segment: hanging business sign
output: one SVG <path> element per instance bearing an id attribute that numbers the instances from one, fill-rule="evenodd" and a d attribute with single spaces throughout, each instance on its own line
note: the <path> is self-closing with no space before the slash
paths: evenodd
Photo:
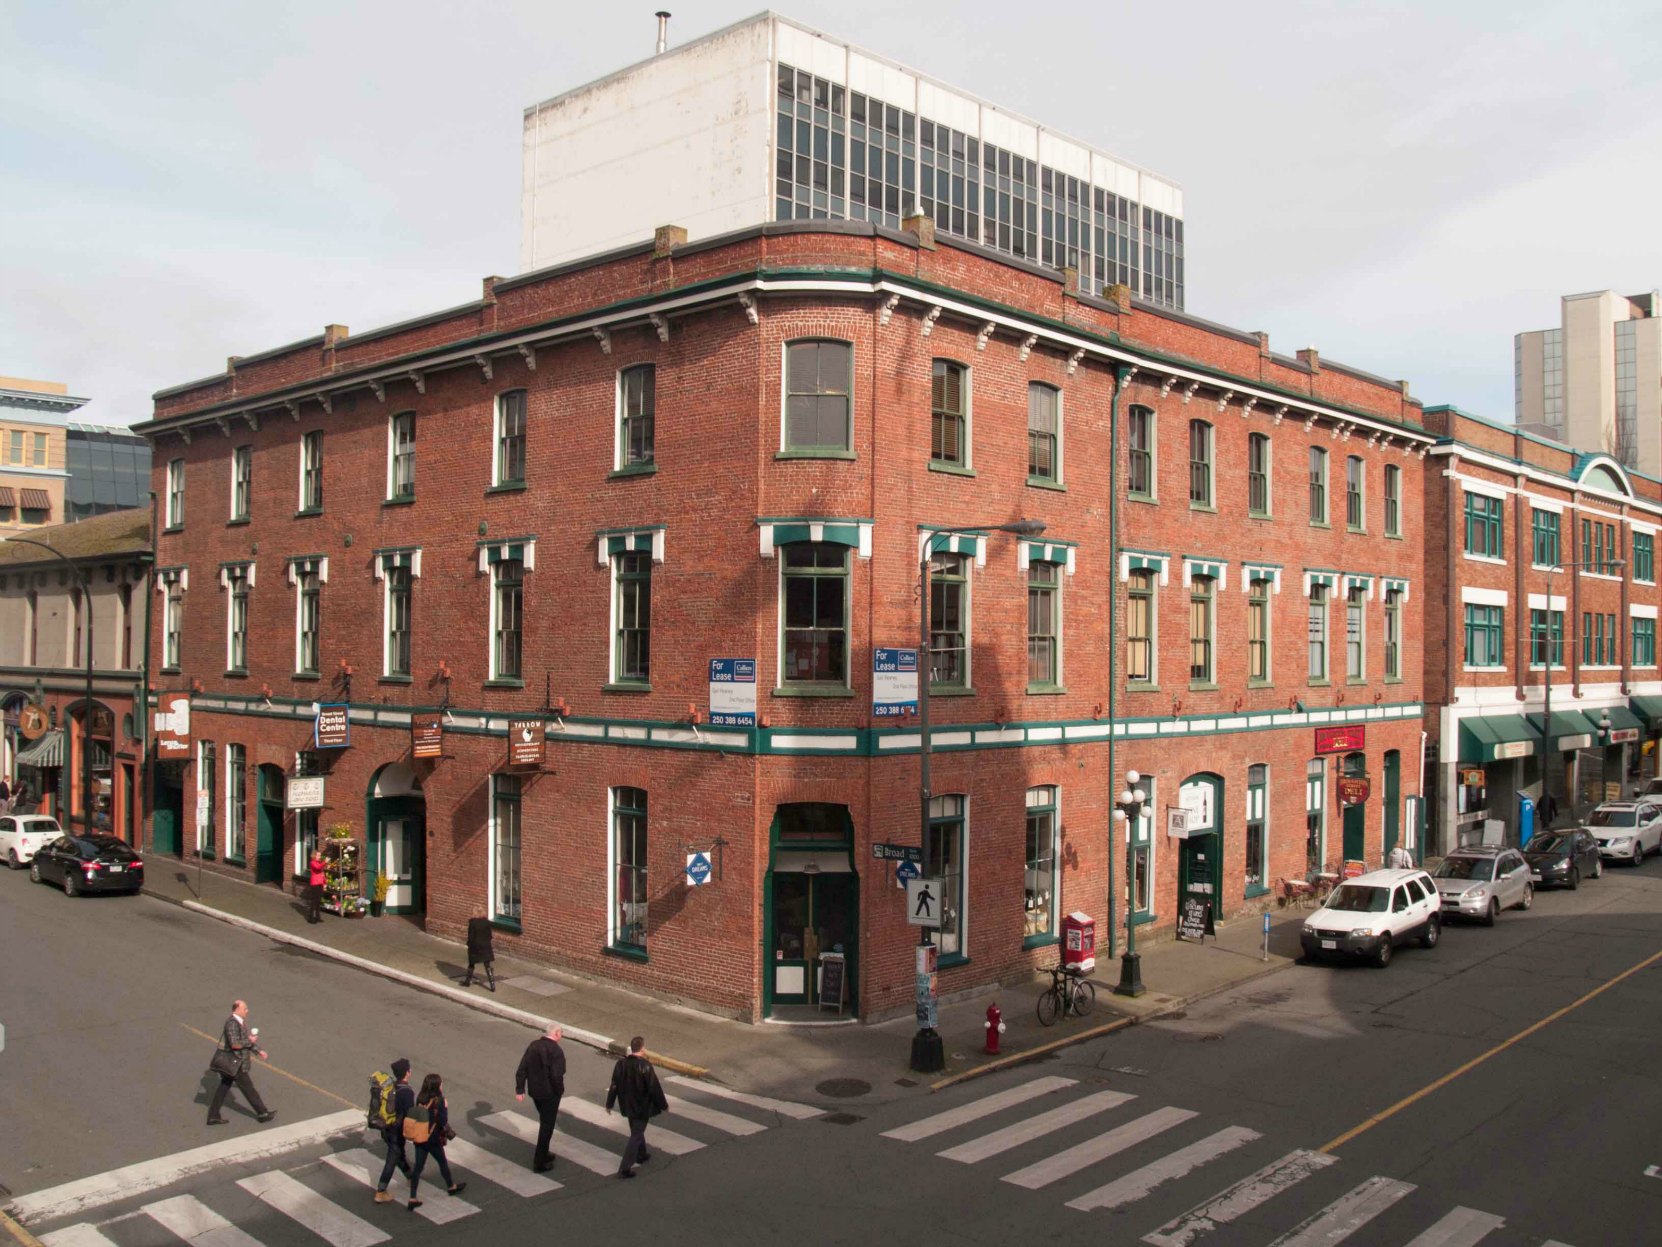
<path id="1" fill-rule="evenodd" d="M 325 797 L 325 778 L 321 776 L 289 776 L 286 780 L 285 807 L 291 810 L 323 808 Z"/>
<path id="2" fill-rule="evenodd" d="M 1190 811 L 1181 807 L 1168 807 L 1166 812 L 1167 822 L 1167 833 L 1169 837 L 1183 839 L 1188 837 L 1190 829 Z M 1129 840 L 1131 832 L 1130 823 L 1126 822 L 1126 832 Z"/>
<path id="3" fill-rule="evenodd" d="M 1364 777 L 1354 777 L 1344 776 L 1336 779 L 1336 790 L 1341 805 L 1347 806 L 1364 804 L 1370 796 L 1370 781 Z"/>
<path id="4" fill-rule="evenodd" d="M 1639 730 L 1634 728 L 1612 729 L 1608 735 L 1608 741 L 1613 744 L 1637 742 L 1640 735 Z"/>
<path id="5" fill-rule="evenodd" d="M 877 718 L 894 718 L 918 713 L 918 650 L 914 648 L 876 648 L 873 652 L 873 715 Z"/>
<path id="6" fill-rule="evenodd" d="M 21 710 L 18 717 L 18 730 L 25 740 L 34 741 L 44 734 L 48 726 L 48 718 L 43 708 L 35 703 L 28 703 Z"/>
<path id="7" fill-rule="evenodd" d="M 507 763 L 508 768 L 537 768 L 542 765 L 545 757 L 546 725 L 541 719 L 533 720 L 513 720 L 509 721 Z"/>
<path id="8" fill-rule="evenodd" d="M 708 854 L 704 852 L 693 852 L 686 855 L 685 875 L 688 886 L 696 887 L 706 885 L 712 877 L 712 865 Z"/>
<path id="9" fill-rule="evenodd" d="M 413 713 L 410 720 L 411 732 L 411 751 L 414 758 L 438 758 L 442 756 L 443 736 L 442 715 L 436 712 L 428 713 Z"/>
<path id="10" fill-rule="evenodd" d="M 320 749 L 348 748 L 350 741 L 349 708 L 346 704 L 326 704 L 318 706 L 314 723 L 314 747 Z"/>
<path id="11" fill-rule="evenodd" d="M 1179 790 L 1179 805 L 1188 813 L 1186 833 L 1191 836 L 1204 834 L 1215 830 L 1214 809 L 1215 786 L 1208 782 L 1197 782 L 1182 785 Z"/>
<path id="12" fill-rule="evenodd" d="M 756 661 L 752 658 L 721 658 L 710 660 L 709 683 L 709 721 L 712 726 L 751 727 L 756 726 Z"/>
<path id="13" fill-rule="evenodd" d="M 157 760 L 165 761 L 188 761 L 192 751 L 191 728 L 191 701 L 189 692 L 163 692 L 158 693 L 158 704 L 153 716 L 153 728 Z"/>
<path id="14" fill-rule="evenodd" d="M 1361 751 L 1365 749 L 1365 725 L 1348 725 L 1341 727 L 1321 727 L 1314 729 L 1314 751 L 1317 755 Z"/>

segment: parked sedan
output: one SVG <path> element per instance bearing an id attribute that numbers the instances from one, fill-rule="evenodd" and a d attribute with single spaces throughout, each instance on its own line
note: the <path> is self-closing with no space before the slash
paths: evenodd
<path id="1" fill-rule="evenodd" d="M 1541 886 L 1566 886 L 1575 890 L 1583 877 L 1599 878 L 1602 874 L 1602 862 L 1597 841 L 1586 828 L 1578 828 L 1539 834 L 1532 838 L 1523 855 L 1530 868 L 1532 881 Z"/>
<path id="2" fill-rule="evenodd" d="M 1648 853 L 1662 851 L 1662 808 L 1647 800 L 1623 802 L 1607 802 L 1598 806 L 1588 817 L 1587 826 L 1598 842 L 1601 857 L 1607 860 L 1620 860 L 1636 867 Z"/>
<path id="3" fill-rule="evenodd" d="M 1439 863 L 1434 876 L 1444 915 L 1476 919 L 1492 927 L 1501 908 L 1530 908 L 1533 901 L 1533 885 L 1529 867 L 1518 850 L 1489 846 L 1472 846 L 1453 851 Z"/>
<path id="4" fill-rule="evenodd" d="M 39 815 L 8 815 L 0 818 L 0 854 L 10 868 L 15 870 L 24 868 L 42 847 L 64 835 L 55 818 Z"/>
<path id="5" fill-rule="evenodd" d="M 69 897 L 91 892 L 123 891 L 138 892 L 143 886 L 143 862 L 127 844 L 117 838 L 105 835 L 75 836 L 65 835 L 45 846 L 36 854 L 31 864 L 31 878 L 36 882 L 56 882 Z"/>

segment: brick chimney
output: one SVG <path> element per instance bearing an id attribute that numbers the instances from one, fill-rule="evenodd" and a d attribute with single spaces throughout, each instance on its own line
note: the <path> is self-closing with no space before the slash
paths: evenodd
<path id="1" fill-rule="evenodd" d="M 902 227 L 905 232 L 912 234 L 917 238 L 920 248 L 931 250 L 937 249 L 935 234 L 935 224 L 931 216 L 918 212 L 903 218 Z"/>
<path id="2" fill-rule="evenodd" d="M 654 236 L 654 246 L 653 259 L 667 259 L 675 248 L 686 244 L 688 237 L 687 228 L 674 225 L 664 225 L 656 228 Z"/>

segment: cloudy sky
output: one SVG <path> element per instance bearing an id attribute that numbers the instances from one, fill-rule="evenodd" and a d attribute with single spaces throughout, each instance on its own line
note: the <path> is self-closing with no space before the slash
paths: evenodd
<path id="1" fill-rule="evenodd" d="M 801 0 L 781 10 L 1179 181 L 1186 195 L 1189 311 L 1246 330 L 1268 330 L 1276 350 L 1314 345 L 1326 356 L 1412 383 L 1417 396 L 1511 419 L 1513 332 L 1556 324 L 1560 293 L 1611 287 L 1630 293 L 1662 285 L 1662 6 L 1651 1 L 1260 3 L 1027 6 L 976 1 L 929 5 Z M 0 21 L 0 373 L 67 381 L 88 419 L 123 424 L 148 417 L 153 390 L 222 370 L 225 359 L 317 334 L 328 321 L 365 329 L 476 298 L 480 276 L 517 272 L 522 108 L 651 53 L 657 3 L 673 8 L 672 45 L 755 12 L 750 3 L 372 2 L 356 3 L 10 0 Z"/>

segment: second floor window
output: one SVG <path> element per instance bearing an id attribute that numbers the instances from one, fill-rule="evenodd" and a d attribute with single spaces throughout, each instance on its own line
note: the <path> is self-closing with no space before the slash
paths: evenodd
<path id="1" fill-rule="evenodd" d="M 1464 608 L 1465 616 L 1465 664 L 1474 667 L 1498 667 L 1504 665 L 1503 637 L 1504 633 L 1504 607 L 1467 603 Z"/>
<path id="2" fill-rule="evenodd" d="M 247 669 L 248 608 L 249 600 L 249 567 L 245 565 L 227 569 L 228 615 L 227 671 L 243 674 Z"/>
<path id="3" fill-rule="evenodd" d="M 1537 567 L 1557 567 L 1561 557 L 1561 518 L 1558 513 L 1532 508 L 1532 562 Z"/>
<path id="4" fill-rule="evenodd" d="M 782 582 L 783 646 L 780 685 L 846 685 L 849 677 L 848 650 L 849 559 L 847 547 L 826 543 L 797 543 L 784 547 L 781 570 Z"/>
<path id="5" fill-rule="evenodd" d="M 184 523 L 185 483 L 185 462 L 182 458 L 169 461 L 167 472 L 166 525 L 169 529 L 181 527 Z"/>
<path id="6" fill-rule="evenodd" d="M 499 394 L 496 406 L 495 429 L 494 486 L 515 486 L 524 484 L 526 478 L 527 394 L 521 390 Z"/>
<path id="7" fill-rule="evenodd" d="M 1384 677 L 1388 680 L 1400 680 L 1402 676 L 1402 590 L 1390 589 L 1385 593 L 1384 614 Z"/>
<path id="8" fill-rule="evenodd" d="M 1308 641 L 1308 679 L 1312 682 L 1326 681 L 1328 676 L 1327 650 L 1328 636 L 1328 589 L 1322 585 L 1312 585 L 1308 605 L 1307 637 Z"/>
<path id="9" fill-rule="evenodd" d="M 415 492 L 416 446 L 416 413 L 404 412 L 390 417 L 389 440 L 390 467 L 388 487 L 388 499 L 412 498 Z"/>
<path id="10" fill-rule="evenodd" d="M 1632 629 L 1632 643 L 1631 664 L 1636 667 L 1654 667 L 1656 663 L 1656 619 L 1635 617 L 1631 619 Z"/>
<path id="11" fill-rule="evenodd" d="M 164 634 L 164 667 L 177 670 L 181 665 L 183 610 L 183 589 L 177 580 L 168 584 L 165 597 Z"/>
<path id="12" fill-rule="evenodd" d="M 1053 688 L 1060 685 L 1061 600 L 1061 564 L 1034 559 L 1029 565 L 1028 588 L 1028 682 L 1030 687 Z"/>
<path id="13" fill-rule="evenodd" d="M 833 341 L 797 341 L 786 346 L 786 403 L 783 450 L 813 454 L 846 454 L 852 452 L 851 382 L 852 368 L 852 348 L 848 343 Z"/>
<path id="14" fill-rule="evenodd" d="M 1028 386 L 1029 408 L 1029 461 L 1028 474 L 1031 481 L 1060 482 L 1060 392 L 1053 387 L 1035 381 Z"/>
<path id="15" fill-rule="evenodd" d="M 1248 438 L 1248 496 L 1249 512 L 1254 515 L 1265 516 L 1270 515 L 1270 442 L 1267 435 L 1255 433 Z"/>
<path id="16" fill-rule="evenodd" d="M 313 430 L 303 435 L 301 446 L 301 469 L 299 510 L 303 512 L 320 511 L 323 506 L 323 434 L 321 430 Z"/>
<path id="17" fill-rule="evenodd" d="M 1155 572 L 1140 569 L 1131 573 L 1127 583 L 1127 634 L 1126 679 L 1135 683 L 1152 683 L 1155 679 Z"/>
<path id="18" fill-rule="evenodd" d="M 1213 426 L 1206 421 L 1192 420 L 1190 424 L 1190 479 L 1189 498 L 1191 505 L 1209 507 L 1213 504 Z"/>
<path id="19" fill-rule="evenodd" d="M 230 519 L 234 521 L 248 520 L 250 516 L 252 448 L 246 445 L 234 448 L 232 463 L 232 479 Z"/>
<path id="20" fill-rule="evenodd" d="M 493 578 L 492 624 L 493 636 L 491 678 L 514 680 L 522 678 L 523 581 L 524 563 L 516 559 L 504 559 L 491 565 Z"/>
<path id="21" fill-rule="evenodd" d="M 1349 456 L 1346 463 L 1346 489 L 1347 528 L 1358 531 L 1365 529 L 1364 482 L 1364 467 L 1362 459 L 1357 456 Z"/>
<path id="22" fill-rule="evenodd" d="M 968 370 L 962 365 L 947 360 L 937 359 L 933 361 L 931 393 L 931 461 L 945 465 L 962 467 L 967 465 Z"/>
<path id="23" fill-rule="evenodd" d="M 1190 597 L 1190 683 L 1211 683 L 1214 679 L 1214 580 L 1207 576 L 1196 576 L 1191 580 Z"/>
<path id="24" fill-rule="evenodd" d="M 1503 506 L 1501 499 L 1467 491 L 1464 504 L 1465 536 L 1464 550 L 1467 554 L 1496 559 L 1504 558 L 1502 534 Z"/>
<path id="25" fill-rule="evenodd" d="M 1312 446 L 1309 453 L 1309 516 L 1311 524 L 1324 525 L 1328 523 L 1327 487 L 1328 469 L 1328 455 L 1324 448 Z"/>
<path id="26" fill-rule="evenodd" d="M 965 688 L 968 684 L 968 629 L 969 559 L 965 554 L 937 553 L 931 558 L 930 605 L 930 681 L 933 688 Z"/>
<path id="27" fill-rule="evenodd" d="M 385 568 L 385 621 L 384 674 L 388 676 L 409 676 L 411 672 L 412 624 L 412 569 L 408 566 L 398 565 Z"/>
<path id="28" fill-rule="evenodd" d="M 1547 665 L 1550 657 L 1550 665 L 1556 668 L 1564 665 L 1564 612 L 1560 610 L 1530 609 L 1530 665 L 1538 667 Z"/>
<path id="29" fill-rule="evenodd" d="M 1632 550 L 1632 576 L 1635 581 L 1647 583 L 1655 583 L 1654 540 L 1652 535 L 1635 531 L 1631 536 Z"/>
<path id="30" fill-rule="evenodd" d="M 1387 536 L 1396 537 L 1402 536 L 1401 518 L 1401 495 L 1402 469 L 1396 465 L 1387 465 L 1384 470 L 1384 529 Z"/>
<path id="31" fill-rule="evenodd" d="M 624 552 L 614 556 L 616 584 L 616 624 L 614 681 L 620 683 L 649 683 L 651 676 L 650 646 L 651 632 L 652 561 L 649 552 Z"/>
<path id="32" fill-rule="evenodd" d="M 655 365 L 642 365 L 625 369 L 620 376 L 620 391 L 619 468 L 643 467 L 655 463 Z"/>
<path id="33" fill-rule="evenodd" d="M 1154 412 L 1146 407 L 1134 406 L 1129 409 L 1127 421 L 1128 461 L 1128 492 L 1133 496 L 1152 499 L 1155 493 L 1154 454 Z"/>
<path id="34" fill-rule="evenodd" d="M 313 675 L 319 671 L 320 605 L 320 577 L 317 571 L 300 572 L 296 578 L 297 598 L 297 638 L 296 671 Z"/>
<path id="35" fill-rule="evenodd" d="M 1249 584 L 1248 607 L 1248 680 L 1253 683 L 1268 683 L 1271 678 L 1271 607 L 1270 598 L 1272 582 L 1265 579 L 1253 579 Z"/>
<path id="36" fill-rule="evenodd" d="M 1348 589 L 1346 599 L 1346 670 L 1348 679 L 1359 680 L 1365 678 L 1365 610 L 1367 590 L 1360 586 L 1353 586 Z"/>

